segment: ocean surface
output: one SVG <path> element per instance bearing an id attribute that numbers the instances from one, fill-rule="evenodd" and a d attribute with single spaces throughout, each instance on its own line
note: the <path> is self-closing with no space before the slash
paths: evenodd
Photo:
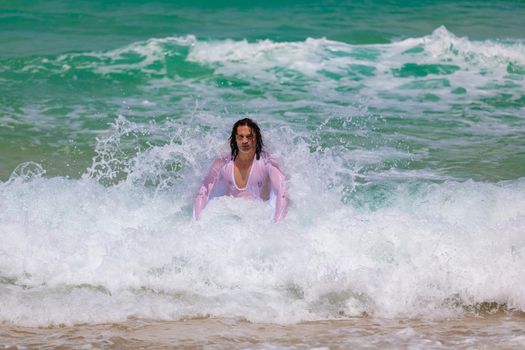
<path id="1" fill-rule="evenodd" d="M 267 1 L 257 4 L 247 1 L 50 1 L 41 2 L 0 0 L 0 323 L 20 327 L 123 323 L 130 319 L 178 322 L 185 319 L 231 319 L 263 324 L 284 325 L 341 320 L 459 319 L 497 313 L 515 316 L 525 312 L 525 46 L 525 1 Z M 286 176 L 291 201 L 286 219 L 277 225 L 270 222 L 271 207 L 265 202 L 221 198 L 210 203 L 199 222 L 192 221 L 192 203 L 200 183 L 214 158 L 226 153 L 232 123 L 249 115 L 260 124 L 268 151 L 278 159 Z M 499 332 L 494 344 L 504 340 L 507 348 L 525 346 L 525 336 L 511 332 Z M 426 346 L 414 333 L 404 333 L 413 348 Z"/>

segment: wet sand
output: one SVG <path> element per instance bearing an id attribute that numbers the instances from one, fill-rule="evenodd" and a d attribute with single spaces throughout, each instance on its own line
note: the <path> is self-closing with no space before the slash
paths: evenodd
<path id="1" fill-rule="evenodd" d="M 499 314 L 444 320 L 402 319 L 384 319 L 368 317 L 339 320 L 308 322 L 290 325 L 263 324 L 234 319 L 201 318 L 176 321 L 164 321 L 131 319 L 125 322 L 107 324 L 46 327 L 38 328 L 22 327 L 5 323 L 0 326 L 0 346 L 9 349 L 171 349 L 177 348 L 192 349 L 304 349 L 317 348 L 340 349 L 410 348 L 417 349 L 525 349 L 525 318 L 522 314 L 516 315 Z"/>

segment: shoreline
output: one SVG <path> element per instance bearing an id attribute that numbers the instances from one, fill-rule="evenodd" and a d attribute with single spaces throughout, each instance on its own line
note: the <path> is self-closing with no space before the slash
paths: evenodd
<path id="1" fill-rule="evenodd" d="M 229 318 L 197 318 L 175 321 L 132 319 L 122 323 L 84 324 L 69 326 L 35 327 L 22 327 L 6 323 L 0 324 L 0 345 L 8 349 L 83 348 L 125 349 L 216 348 L 244 349 L 248 348 L 257 349 L 266 348 L 303 349 L 316 347 L 333 349 L 354 348 L 430 348 L 443 349 L 447 348 L 462 349 L 480 348 L 485 349 L 519 349 L 525 347 L 525 317 L 524 313 L 514 314 L 497 313 L 492 315 L 470 316 L 445 320 L 405 319 L 390 319 L 366 317 L 337 320 L 315 321 L 286 325 L 262 323 L 254 323 L 244 320 Z"/>

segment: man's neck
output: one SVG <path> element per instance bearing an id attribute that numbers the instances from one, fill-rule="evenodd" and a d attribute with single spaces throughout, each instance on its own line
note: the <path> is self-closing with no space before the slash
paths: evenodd
<path id="1" fill-rule="evenodd" d="M 254 159 L 255 153 L 256 152 L 252 152 L 248 153 L 239 153 L 235 159 L 242 163 L 246 163 L 250 162 Z"/>

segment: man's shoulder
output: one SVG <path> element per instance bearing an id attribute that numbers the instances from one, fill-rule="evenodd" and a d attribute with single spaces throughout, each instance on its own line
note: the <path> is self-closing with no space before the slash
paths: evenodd
<path id="1" fill-rule="evenodd" d="M 218 157 L 217 160 L 219 160 L 225 162 L 229 162 L 231 159 L 231 155 L 227 154 L 223 154 L 223 155 Z"/>
<path id="2" fill-rule="evenodd" d="M 271 156 L 266 150 L 265 152 L 264 150 L 259 153 L 259 160 L 265 162 L 263 163 L 267 163 L 270 158 L 271 160 Z"/>
<path id="3" fill-rule="evenodd" d="M 269 165 L 278 166 L 278 162 L 274 156 L 266 151 L 261 151 L 260 155 L 260 159 L 265 165 Z"/>
<path id="4" fill-rule="evenodd" d="M 214 167 L 220 166 L 223 166 L 227 164 L 229 162 L 231 157 L 228 155 L 225 155 L 217 157 L 214 161 L 213 164 Z"/>

